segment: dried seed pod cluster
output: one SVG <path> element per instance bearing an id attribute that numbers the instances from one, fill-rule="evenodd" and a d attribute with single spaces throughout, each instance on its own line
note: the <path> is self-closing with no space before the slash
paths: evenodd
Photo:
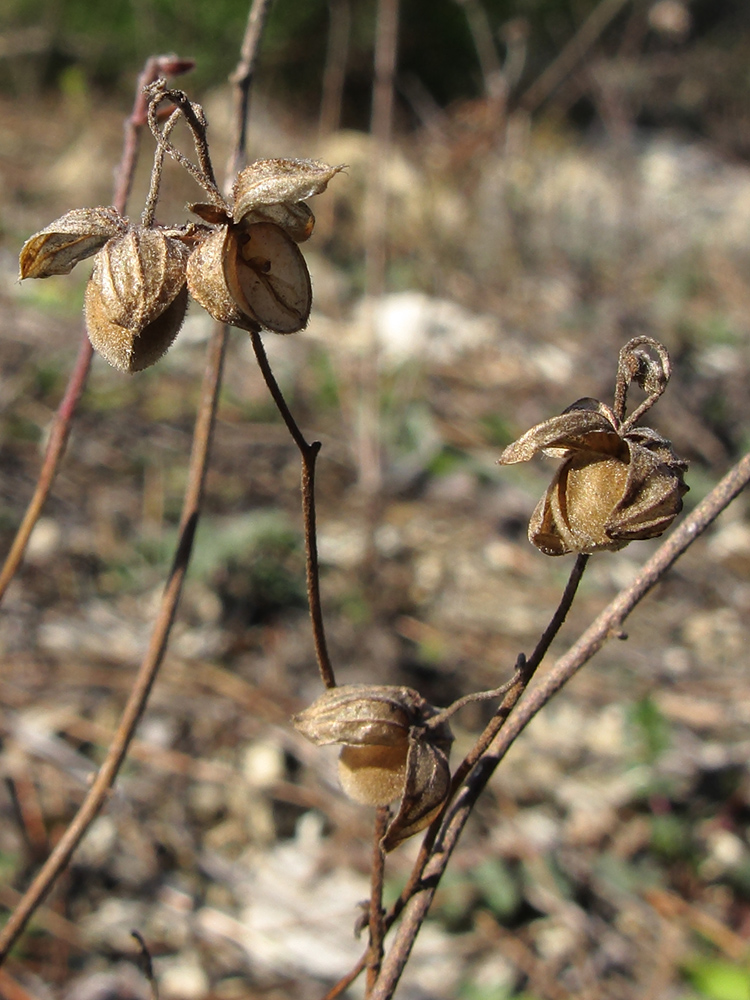
<path id="1" fill-rule="evenodd" d="M 636 338 L 621 351 L 615 399 L 619 410 L 623 411 L 628 384 L 634 380 L 649 393 L 648 399 L 626 420 L 600 401 L 583 397 L 557 416 L 538 424 L 505 449 L 498 462 L 508 464 L 526 461 L 538 453 L 564 459 L 530 519 L 529 540 L 547 556 L 621 549 L 632 540 L 652 538 L 662 534 L 682 508 L 682 497 L 688 489 L 683 477 L 688 465 L 675 454 L 671 442 L 650 428 L 633 426 L 635 422 L 665 389 L 670 373 L 665 349 L 648 338 Z M 660 353 L 655 362 L 642 347 L 643 343 Z"/>
<path id="2" fill-rule="evenodd" d="M 309 271 L 296 244 L 310 238 L 315 218 L 303 199 L 323 192 L 332 177 L 342 169 L 311 160 L 260 160 L 250 165 L 240 173 L 235 184 L 231 206 L 193 204 L 192 211 L 214 227 L 192 254 L 186 271 L 190 294 L 216 319 L 244 329 L 256 331 L 263 327 L 278 333 L 293 333 L 303 328 L 308 321 L 312 299 Z"/>
<path id="3" fill-rule="evenodd" d="M 450 788 L 449 754 L 453 736 L 447 723 L 435 720 L 437 713 L 414 689 L 385 685 L 345 685 L 329 689 L 306 710 L 294 717 L 295 728 L 317 745 L 340 744 L 339 775 L 343 789 L 349 797 L 361 803 L 380 807 L 401 798 L 400 806 L 383 839 L 383 848 L 388 850 L 426 827 L 444 804 Z"/>
<path id="4" fill-rule="evenodd" d="M 132 224 L 113 208 L 75 209 L 27 240 L 20 254 L 20 278 L 67 274 L 79 261 L 96 254 L 85 298 L 86 327 L 93 346 L 110 364 L 124 372 L 136 372 L 156 362 L 173 342 L 185 317 L 189 292 L 215 319 L 247 330 L 292 333 L 303 329 L 309 318 L 312 296 L 309 272 L 297 244 L 311 236 L 315 218 L 303 199 L 322 192 L 342 166 L 332 167 L 314 160 L 268 160 L 253 163 L 238 175 L 231 206 L 225 203 L 192 206 L 204 223 L 171 228 Z"/>

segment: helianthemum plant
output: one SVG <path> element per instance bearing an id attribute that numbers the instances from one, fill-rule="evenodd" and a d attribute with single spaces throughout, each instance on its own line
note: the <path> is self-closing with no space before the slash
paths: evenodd
<path id="1" fill-rule="evenodd" d="M 297 243 L 310 238 L 315 218 L 304 200 L 323 191 L 332 177 L 342 169 L 311 160 L 270 159 L 253 162 L 237 176 L 230 205 L 216 186 L 206 139 L 206 125 L 201 106 L 191 103 L 181 91 L 167 90 L 163 80 L 150 87 L 149 123 L 158 143 L 149 198 L 138 226 L 110 207 L 72 210 L 27 240 L 20 254 L 20 278 L 43 277 L 68 273 L 79 262 L 95 254 L 85 298 L 86 328 L 93 347 L 113 366 L 124 372 L 137 372 L 153 364 L 165 353 L 177 335 L 187 310 L 188 292 L 217 320 L 255 333 L 264 328 L 282 334 L 300 331 L 308 322 L 312 300 L 311 278 Z M 211 200 L 190 207 L 202 222 L 172 227 L 155 225 L 154 216 L 165 152 L 187 167 Z M 168 137 L 179 114 L 185 118 L 193 134 L 199 165 L 193 164 L 170 143 Z M 166 99 L 178 106 L 162 130 L 159 123 L 158 107 Z"/>
<path id="2" fill-rule="evenodd" d="M 682 508 L 682 497 L 688 488 L 683 477 L 688 465 L 675 454 L 671 442 L 650 428 L 634 426 L 636 422 L 665 389 L 671 371 L 665 349 L 649 338 L 635 338 L 621 351 L 614 409 L 593 398 L 581 398 L 560 414 L 533 427 L 502 452 L 501 465 L 527 461 L 538 453 L 563 459 L 548 489 L 534 511 L 529 526 L 529 540 L 546 555 L 559 555 L 620 549 L 633 540 L 651 538 L 662 534 Z M 627 420 L 623 419 L 627 387 L 634 380 L 648 392 L 646 400 Z M 643 349 L 647 346 L 657 353 L 658 361 Z"/>

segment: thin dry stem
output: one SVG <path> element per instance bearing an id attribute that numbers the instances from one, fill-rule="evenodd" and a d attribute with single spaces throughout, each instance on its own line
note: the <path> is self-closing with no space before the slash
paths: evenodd
<path id="1" fill-rule="evenodd" d="M 345 78 L 348 56 L 351 19 L 351 10 L 349 0 L 328 0 L 329 22 L 325 65 L 323 77 L 318 132 L 319 140 L 324 138 L 340 128 Z"/>
<path id="2" fill-rule="evenodd" d="M 230 79 L 235 88 L 234 121 L 235 132 L 232 152 L 227 171 L 229 185 L 244 164 L 247 139 L 247 126 L 249 111 L 249 98 L 258 58 L 260 43 L 271 6 L 272 0 L 254 0 L 250 8 L 238 64 Z"/>
<path id="3" fill-rule="evenodd" d="M 320 578 L 317 542 L 315 495 L 315 466 L 321 443 L 316 441 L 308 443 L 291 413 L 270 366 L 260 333 L 250 332 L 251 341 L 261 373 L 286 426 L 300 453 L 302 464 L 301 487 L 306 558 L 307 591 L 316 657 L 322 681 L 327 688 L 336 687 L 336 682 L 327 646 L 320 590 Z"/>
<path id="4" fill-rule="evenodd" d="M 671 364 L 668 352 L 662 344 L 653 338 L 645 335 L 631 339 L 621 350 L 618 359 L 618 369 L 613 409 L 616 416 L 622 422 L 621 433 L 625 433 L 636 424 L 664 392 L 671 376 Z M 649 390 L 647 397 L 626 420 L 625 417 L 627 396 L 630 384 L 637 376 L 639 364 L 643 362 L 643 351 L 639 359 L 636 349 L 639 347 L 647 347 L 658 356 L 661 366 L 660 381 Z"/>
<path id="5" fill-rule="evenodd" d="M 149 983 L 151 994 L 151 1000 L 159 1000 L 158 983 L 154 974 L 152 959 L 150 952 L 142 935 L 136 930 L 132 930 L 131 935 L 139 945 L 141 962 L 142 962 L 144 973 Z"/>
<path id="6" fill-rule="evenodd" d="M 375 48 L 375 73 L 371 122 L 372 154 L 365 200 L 365 233 L 366 319 L 369 340 L 360 362 L 360 388 L 358 442 L 359 483 L 367 494 L 374 495 L 380 492 L 382 480 L 379 397 L 378 349 L 375 327 L 375 304 L 385 291 L 387 256 L 387 202 L 385 173 L 391 141 L 399 11 L 399 0 L 378 0 Z"/>
<path id="7" fill-rule="evenodd" d="M 373 856 L 371 872 L 371 889 L 369 905 L 369 944 L 367 962 L 367 977 L 366 996 L 368 996 L 376 981 L 380 970 L 383 954 L 383 945 L 385 933 L 384 914 L 382 900 L 386 856 L 382 844 L 390 819 L 390 809 L 386 806 L 380 806 L 376 811 L 373 839 Z"/>
<path id="8" fill-rule="evenodd" d="M 196 423 L 177 548 L 172 568 L 164 591 L 148 649 L 140 668 L 111 745 L 91 787 L 77 813 L 0 933 L 0 965 L 24 929 L 29 919 L 68 863 L 84 834 L 104 804 L 125 757 L 135 729 L 142 714 L 164 655 L 186 573 L 197 524 L 220 381 L 226 340 L 226 330 L 219 326 L 211 342 L 200 407 Z"/>
<path id="9" fill-rule="evenodd" d="M 496 737 L 456 794 L 445 816 L 433 849 L 421 875 L 420 884 L 406 906 L 403 920 L 384 962 L 370 1000 L 390 1000 L 408 959 L 413 943 L 431 904 L 436 889 L 474 804 L 507 751 L 531 719 L 611 637 L 620 635 L 622 623 L 634 608 L 696 539 L 750 482 L 750 454 L 747 454 L 724 478 L 661 546 L 645 565 L 634 582 L 622 591 L 598 617 L 566 654 L 557 661 L 545 678 L 527 697 Z"/>
<path id="10" fill-rule="evenodd" d="M 183 91 L 167 88 L 166 82 L 161 78 L 145 89 L 149 100 L 148 117 L 148 124 L 157 144 L 187 171 L 205 191 L 213 203 L 226 210 L 227 205 L 217 186 L 209 152 L 206 134 L 207 126 L 200 106 L 191 102 Z M 169 100 L 178 108 L 191 132 L 198 161 L 197 166 L 168 140 L 170 129 L 160 129 L 158 107 L 163 100 Z"/>
<path id="11" fill-rule="evenodd" d="M 165 152 L 165 148 L 161 143 L 157 143 L 154 158 L 149 190 L 141 217 L 141 226 L 148 227 L 153 225 L 156 207 L 160 190 Z M 176 109 L 170 115 L 164 126 L 162 134 L 166 138 L 170 135 L 180 115 L 180 111 Z"/>
<path id="12" fill-rule="evenodd" d="M 21 564 L 31 533 L 42 511 L 48 497 L 68 441 L 73 417 L 86 384 L 94 351 L 84 331 L 76 361 L 55 417 L 35 489 L 0 573 L 0 601 Z M 137 81 L 133 110 L 126 121 L 122 157 L 117 171 L 112 204 L 124 216 L 139 151 L 140 137 L 147 118 L 147 100 L 143 89 L 160 75 L 184 73 L 193 67 L 193 62 L 173 56 L 161 56 L 148 59 Z"/>
<path id="13" fill-rule="evenodd" d="M 527 112 L 532 113 L 542 104 L 583 59 L 607 27 L 625 5 L 628 0 L 601 0 L 584 21 L 577 31 L 556 57 L 524 93 L 520 101 L 520 106 Z"/>

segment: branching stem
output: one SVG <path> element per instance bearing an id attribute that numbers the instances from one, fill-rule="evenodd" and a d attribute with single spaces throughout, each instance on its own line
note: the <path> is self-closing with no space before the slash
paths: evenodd
<path id="1" fill-rule="evenodd" d="M 631 585 L 621 591 L 578 640 L 554 665 L 541 683 L 534 688 L 498 734 L 457 791 L 444 817 L 415 891 L 405 906 L 404 917 L 391 947 L 382 964 L 380 976 L 368 1000 L 390 1000 L 407 961 L 417 934 L 428 911 L 438 884 L 473 807 L 497 766 L 520 733 L 538 712 L 611 637 L 621 634 L 622 623 L 634 608 L 696 539 L 750 482 L 750 453 L 737 464 L 671 535 L 648 561 Z"/>

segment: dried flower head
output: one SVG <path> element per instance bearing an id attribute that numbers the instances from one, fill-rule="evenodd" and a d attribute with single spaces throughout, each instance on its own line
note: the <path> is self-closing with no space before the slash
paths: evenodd
<path id="1" fill-rule="evenodd" d="M 314 224 L 314 216 L 303 200 L 324 191 L 331 178 L 342 169 L 311 160 L 270 159 L 257 161 L 240 172 L 234 186 L 231 205 L 195 204 L 191 209 L 214 228 L 192 255 L 188 267 L 188 286 L 192 295 L 216 320 L 256 332 L 262 327 L 278 333 L 292 333 L 301 330 L 309 319 L 312 297 L 309 272 L 297 245 L 310 237 Z"/>
<path id="2" fill-rule="evenodd" d="M 428 825 L 444 803 L 450 788 L 449 752 L 453 737 L 447 722 L 428 723 L 438 714 L 416 691 L 406 687 L 369 685 L 346 685 L 329 689 L 306 710 L 294 717 L 295 727 L 317 745 L 337 744 L 342 746 L 339 761 L 339 776 L 343 789 L 349 797 L 362 804 L 381 806 L 401 798 L 399 810 L 390 824 L 383 840 L 384 849 L 389 850 Z"/>
<path id="3" fill-rule="evenodd" d="M 92 345 L 113 366 L 124 372 L 135 372 L 151 365 L 162 356 L 174 339 L 183 321 L 187 306 L 186 267 L 190 250 L 183 240 L 190 240 L 193 227 L 170 230 L 132 225 L 111 207 L 72 210 L 29 239 L 20 253 L 20 277 L 46 277 L 70 272 L 77 263 L 95 253 L 94 265 L 85 296 L 86 327 Z"/>
<path id="4" fill-rule="evenodd" d="M 621 352 L 615 400 L 619 415 L 599 400 L 581 398 L 562 413 L 534 427 L 504 450 L 499 463 L 510 464 L 528 460 L 538 453 L 564 459 L 545 494 L 534 511 L 529 526 L 529 540 L 546 555 L 558 555 L 620 549 L 633 540 L 651 538 L 662 534 L 682 508 L 682 497 L 688 489 L 683 478 L 688 465 L 676 455 L 670 442 L 649 427 L 634 427 L 634 423 L 662 392 L 670 375 L 665 349 L 648 338 L 635 338 Z M 627 387 L 634 380 L 650 394 L 627 421 L 623 417 Z M 660 353 L 657 362 L 642 348 L 644 344 Z"/>
<path id="5" fill-rule="evenodd" d="M 189 292 L 216 320 L 253 331 L 265 328 L 284 334 L 302 330 L 309 318 L 312 296 L 309 272 L 297 245 L 311 235 L 315 218 L 303 200 L 323 191 L 332 177 L 342 169 L 310 160 L 260 160 L 240 172 L 229 205 L 216 186 L 206 138 L 206 119 L 200 106 L 191 102 L 182 91 L 168 89 L 163 79 L 148 86 L 148 121 L 157 143 L 150 189 L 139 226 L 133 226 L 113 208 L 76 209 L 66 214 L 27 240 L 20 254 L 20 278 L 66 274 L 83 259 L 96 254 L 85 298 L 86 327 L 92 344 L 112 366 L 127 372 L 139 371 L 157 361 L 172 343 L 185 317 Z M 205 224 L 168 228 L 153 225 L 162 173 L 163 157 L 168 153 L 189 170 L 212 201 L 192 207 Z M 198 165 L 194 164 L 171 144 L 169 136 L 181 115 L 193 133 Z M 162 128 L 157 108 L 166 99 L 176 105 Z"/>

